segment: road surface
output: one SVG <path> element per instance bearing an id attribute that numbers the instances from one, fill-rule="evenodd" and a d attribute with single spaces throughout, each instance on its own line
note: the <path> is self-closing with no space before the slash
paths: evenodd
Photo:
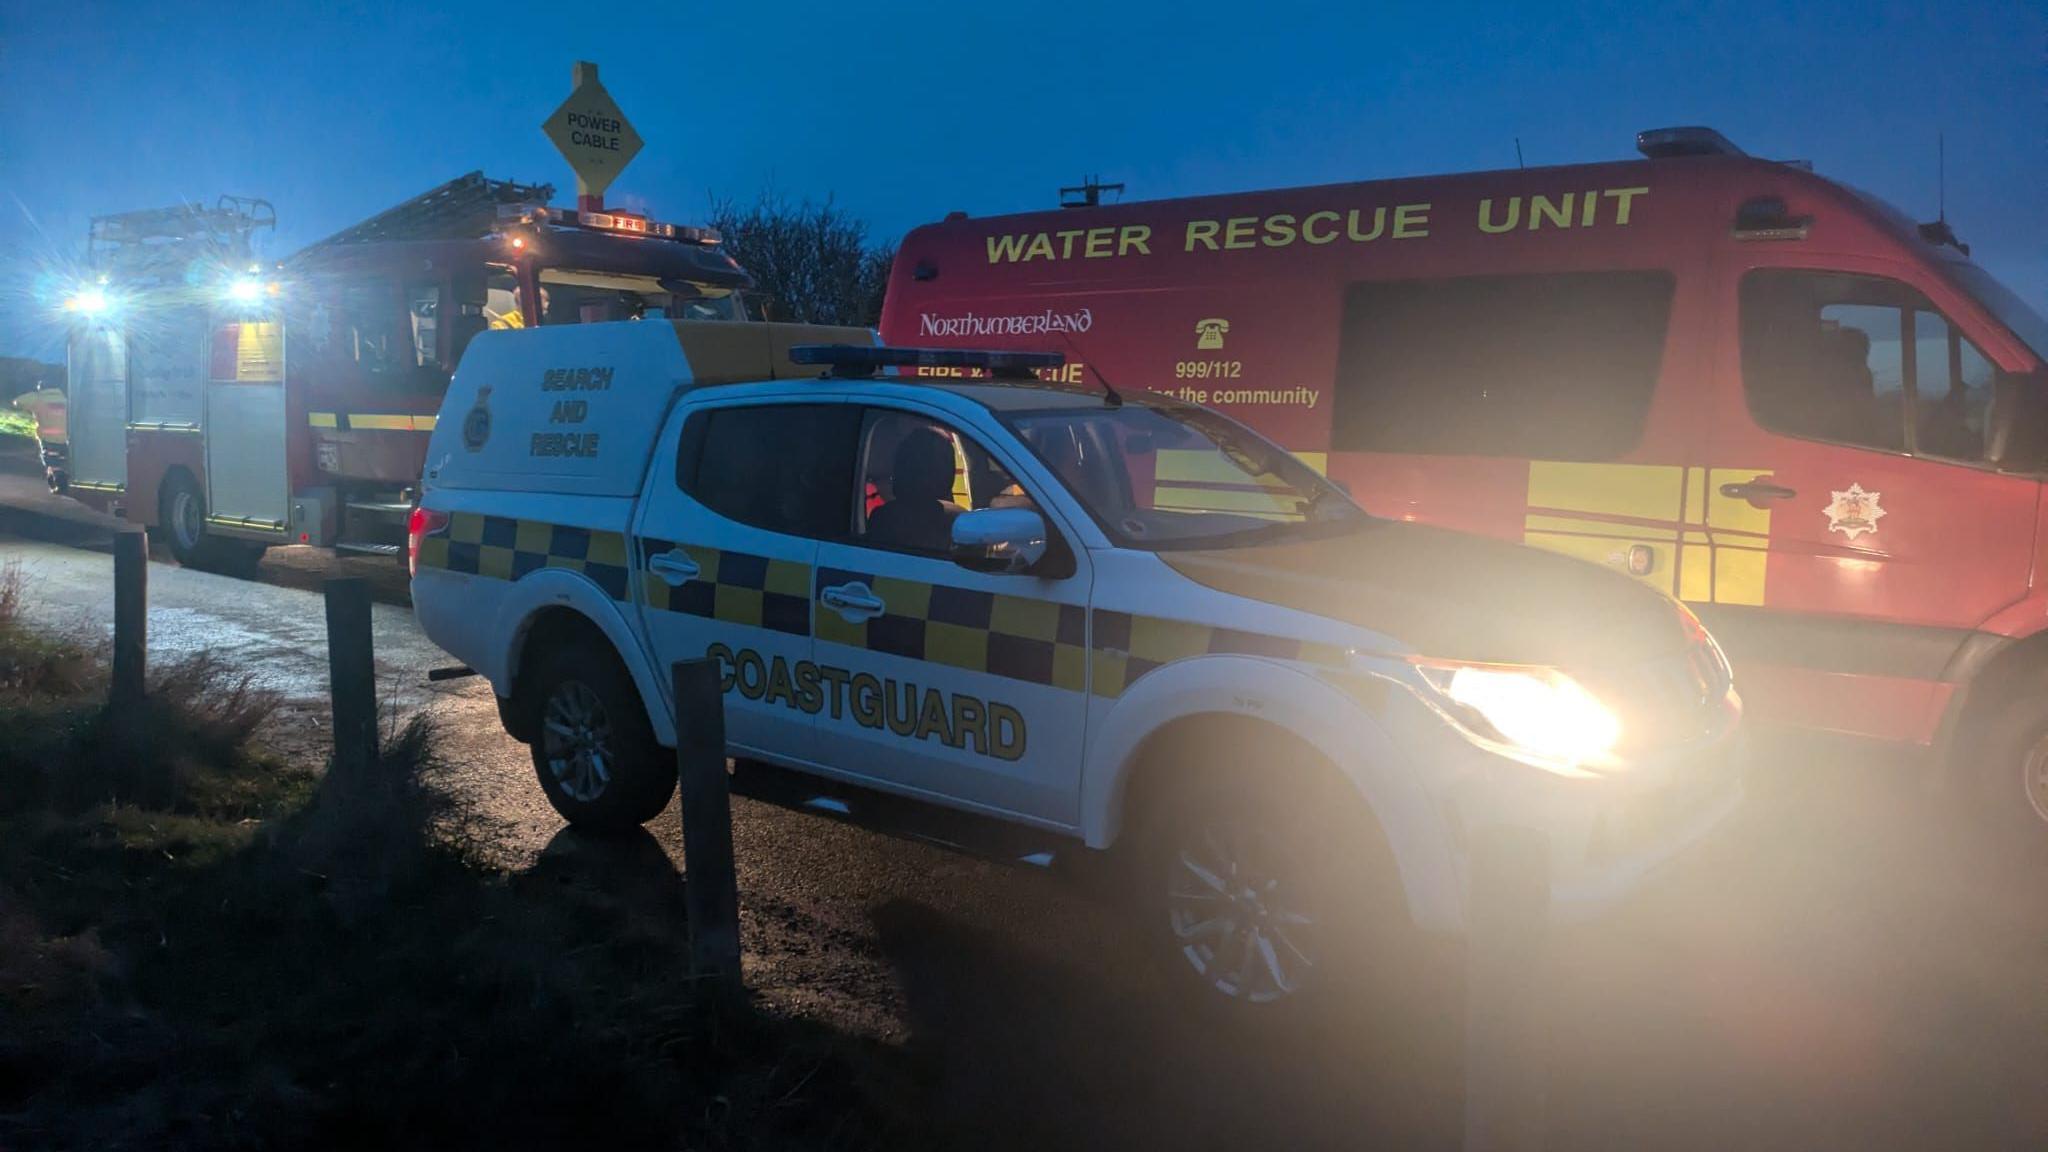
<path id="1" fill-rule="evenodd" d="M 1782 747 L 1760 764 L 1752 801 L 1735 826 L 1608 923 L 1560 940 L 1549 981 L 1552 1148 L 2048 1148 L 2048 870 L 1998 872 L 1941 816 L 1944 807 L 1911 784 L 1914 763 Z M 738 798 L 734 811 L 749 982 L 766 1007 L 901 1050 L 921 1075 L 933 1128 L 953 1141 L 1001 1147 L 1455 1147 L 1460 1085 L 1457 969 L 1388 975 L 1409 990 L 1394 1003 L 1343 1013 L 1306 1036 L 1249 1043 L 1172 1010 L 1101 893 L 1066 876 L 1001 867 Z M 295 701 L 282 722 L 309 751 L 324 727 L 325 650 L 318 579 L 359 565 L 293 549 L 268 560 L 254 583 L 152 563 L 149 574 L 152 659 L 209 649 Z M 461 765 L 457 787 L 511 870 L 592 849 L 564 828 L 538 794 L 524 750 L 499 732 L 488 687 L 473 678 L 428 685 L 424 671 L 448 661 L 421 637 L 403 603 L 380 603 L 373 614 L 380 684 L 396 714 L 427 708 L 446 725 Z M 103 528 L 71 515 L 19 476 L 0 476 L 0 560 L 24 566 L 36 619 L 89 636 L 106 634 L 112 610 Z M 660 883 L 681 866 L 674 809 L 651 823 L 640 851 L 602 857 Z M 377 563 L 383 598 L 401 600 L 404 585 Z"/>

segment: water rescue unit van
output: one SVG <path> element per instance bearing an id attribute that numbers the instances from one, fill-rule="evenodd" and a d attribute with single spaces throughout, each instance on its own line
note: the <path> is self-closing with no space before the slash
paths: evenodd
<path id="1" fill-rule="evenodd" d="M 1885 204 L 1797 165 L 1747 157 L 1710 130 L 1644 132 L 1643 160 L 1323 186 L 941 221 L 903 239 L 880 328 L 886 343 L 1067 351 L 1057 378 L 1168 392 L 1240 419 L 1350 487 L 1370 512 L 1527 542 L 1607 565 L 1690 603 L 1729 652 L 1753 718 L 1907 743 L 1953 745 L 1996 826 L 2047 842 L 2048 767 L 2048 505 L 2040 498 L 2048 465 L 2048 322 L 1977 266 L 1944 223 L 1918 225 Z"/>
<path id="2" fill-rule="evenodd" d="M 1736 801 L 1739 700 L 1715 643 L 1679 603 L 1620 574 L 1540 550 L 1370 516 L 1296 458 L 1226 417 L 1169 398 L 1044 385 L 1024 370 L 1057 357 L 874 348 L 861 330 L 649 321 L 483 333 L 465 356 L 434 429 L 412 534 L 415 612 L 429 637 L 492 683 L 509 732 L 530 745 L 542 789 L 571 822 L 628 827 L 660 813 L 674 789 L 671 663 L 710 656 L 720 662 L 730 753 L 792 774 L 1006 822 L 1055 845 L 1134 846 L 1148 929 L 1183 976 L 1232 1000 L 1285 999 L 1378 908 L 1443 931 L 1462 925 L 1467 835 L 1481 825 L 1528 824 L 1548 834 L 1557 902 L 1576 911 L 1603 905 L 1712 826 Z M 884 374 L 900 363 L 975 365 L 1018 379 L 930 383 Z M 1174 507 L 1164 475 L 1188 477 L 1222 510 Z"/>

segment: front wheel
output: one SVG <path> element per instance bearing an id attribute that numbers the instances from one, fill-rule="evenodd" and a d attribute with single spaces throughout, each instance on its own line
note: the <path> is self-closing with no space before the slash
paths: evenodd
<path id="1" fill-rule="evenodd" d="M 1362 802 L 1344 789 L 1291 773 L 1193 772 L 1183 781 L 1161 781 L 1138 816 L 1135 895 L 1150 949 L 1173 983 L 1200 1009 L 1251 1019 L 1277 1018 L 1329 1000 L 1333 989 L 1351 983 L 1370 966 L 1368 955 L 1406 940 L 1412 932 L 1376 825 Z"/>
<path id="2" fill-rule="evenodd" d="M 2048 670 L 2039 671 L 2015 686 L 1989 723 L 1982 740 L 1974 746 L 1978 753 L 1958 767 L 1964 772 L 1975 825 L 1996 852 L 2048 861 Z"/>
<path id="3" fill-rule="evenodd" d="M 643 824 L 664 810 L 678 782 L 674 762 L 656 742 L 642 701 L 630 677 L 611 653 L 582 647 L 546 652 L 529 680 L 522 704 L 530 710 L 531 755 L 541 787 L 555 810 L 572 824 L 600 831 L 620 831 Z"/>

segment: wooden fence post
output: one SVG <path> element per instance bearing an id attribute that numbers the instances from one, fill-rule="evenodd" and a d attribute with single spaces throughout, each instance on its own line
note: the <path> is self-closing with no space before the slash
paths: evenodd
<path id="1" fill-rule="evenodd" d="M 671 667 L 677 738 L 677 758 L 692 972 L 719 980 L 729 990 L 738 990 L 741 980 L 737 885 L 731 826 L 730 781 L 727 774 L 721 677 L 717 659 L 678 661 Z"/>
<path id="2" fill-rule="evenodd" d="M 363 578 L 338 578 L 324 582 L 333 730 L 333 770 L 340 772 L 366 772 L 377 756 L 377 726 L 369 586 Z"/>
<path id="3" fill-rule="evenodd" d="M 145 694 L 147 658 L 147 539 L 141 528 L 117 532 L 114 538 L 114 638 L 109 702 L 116 707 L 131 706 L 141 701 Z"/>
<path id="4" fill-rule="evenodd" d="M 1544 978 L 1551 897 L 1549 837 L 1532 829 L 1493 825 L 1476 829 L 1472 843 L 1471 895 L 1468 901 L 1464 1150 L 1470 1152 L 1539 1152 L 1544 1142 L 1546 1107 Z"/>

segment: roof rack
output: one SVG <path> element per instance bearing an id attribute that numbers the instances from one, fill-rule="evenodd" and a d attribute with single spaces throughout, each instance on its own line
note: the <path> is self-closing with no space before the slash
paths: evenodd
<path id="1" fill-rule="evenodd" d="M 1033 369 L 1057 367 L 1065 363 L 1064 353 L 890 346 L 826 345 L 800 345 L 790 348 L 789 359 L 797 364 L 826 366 L 828 378 L 868 378 L 884 367 L 969 368 L 985 370 L 997 380 L 1037 380 Z"/>
<path id="2" fill-rule="evenodd" d="M 543 208 L 555 193 L 552 184 L 524 185 L 514 181 L 489 179 L 479 170 L 456 178 L 319 241 L 308 248 L 394 241 L 481 238 L 497 230 L 501 207 L 514 204 Z"/>

